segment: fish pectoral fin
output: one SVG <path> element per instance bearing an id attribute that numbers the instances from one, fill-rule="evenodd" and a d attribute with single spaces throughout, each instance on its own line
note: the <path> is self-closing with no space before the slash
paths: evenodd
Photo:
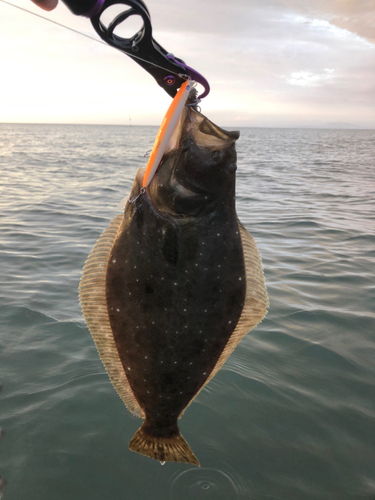
<path id="1" fill-rule="evenodd" d="M 130 197 L 131 196 L 127 195 L 120 201 L 116 207 L 116 211 L 117 210 L 123 211 Z"/>
<path id="2" fill-rule="evenodd" d="M 199 467 L 200 467 L 200 463 L 185 440 L 180 433 L 172 437 L 164 438 L 149 436 L 143 429 L 145 422 L 137 431 L 129 443 L 129 448 L 130 450 L 151 458 L 158 460 L 161 462 L 175 462 L 190 463 Z"/>

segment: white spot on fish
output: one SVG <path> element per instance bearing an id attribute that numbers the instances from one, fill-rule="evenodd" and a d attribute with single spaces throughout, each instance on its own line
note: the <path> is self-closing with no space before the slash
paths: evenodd
<path id="1" fill-rule="evenodd" d="M 114 258 L 113 263 L 116 263 L 116 260 Z"/>
<path id="2" fill-rule="evenodd" d="M 116 309 L 117 312 L 120 312 L 120 309 Z"/>
<path id="3" fill-rule="evenodd" d="M 131 371 L 131 368 L 129 367 L 126 368 L 130 371 Z"/>
<path id="4" fill-rule="evenodd" d="M 228 321 L 228 324 L 232 323 L 232 321 Z"/>
<path id="5" fill-rule="evenodd" d="M 239 280 L 242 280 L 242 277 L 239 277 Z"/>
<path id="6" fill-rule="evenodd" d="M 147 355 L 146 357 L 145 355 L 145 359 L 148 359 Z"/>
<path id="7" fill-rule="evenodd" d="M 206 375 L 207 373 L 208 372 L 203 372 L 203 375 Z"/>

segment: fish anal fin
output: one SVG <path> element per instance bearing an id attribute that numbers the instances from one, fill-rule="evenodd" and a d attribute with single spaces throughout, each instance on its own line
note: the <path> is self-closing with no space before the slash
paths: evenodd
<path id="1" fill-rule="evenodd" d="M 180 433 L 172 437 L 164 438 L 149 436 L 144 430 L 142 425 L 134 435 L 129 444 L 129 448 L 130 450 L 162 462 L 175 462 L 190 463 L 199 467 L 200 465 L 198 460 L 183 437 Z"/>
<path id="2" fill-rule="evenodd" d="M 139 417 L 144 418 L 144 413 L 137 401 L 130 387 L 115 343 L 109 320 L 106 297 L 106 275 L 109 256 L 123 219 L 123 213 L 112 219 L 111 224 L 102 234 L 91 251 L 84 266 L 79 288 L 79 295 L 82 312 L 95 344 L 102 362 L 115 389 L 130 412 Z"/>
<path id="3" fill-rule="evenodd" d="M 238 225 L 240 230 L 246 275 L 246 292 L 243 310 L 236 326 L 213 370 L 203 385 L 194 397 L 180 414 L 178 418 L 181 418 L 186 409 L 194 400 L 200 392 L 211 380 L 223 366 L 238 344 L 246 334 L 260 323 L 266 314 L 269 303 L 265 282 L 261 257 L 258 250 L 254 239 L 238 219 Z"/>

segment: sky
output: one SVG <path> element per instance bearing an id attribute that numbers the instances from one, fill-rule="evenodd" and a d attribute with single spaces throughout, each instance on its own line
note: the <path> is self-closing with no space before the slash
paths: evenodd
<path id="1" fill-rule="evenodd" d="M 210 81 L 211 93 L 201 102 L 202 112 L 221 126 L 288 127 L 344 127 L 375 128 L 375 0 L 191 0 L 145 0 L 151 14 L 154 38 L 166 49 L 202 73 Z M 129 116 L 133 125 L 159 125 L 171 99 L 149 74 L 128 57 L 116 50 L 0 2 L 0 122 L 116 124 L 129 124 Z M 89 19 L 74 16 L 61 2 L 53 12 L 42 11 L 29 0 L 8 0 L 19 6 L 98 39 Z M 140 28 L 139 19 L 131 18 L 131 24 L 123 25 L 124 34 L 130 36 Z"/>

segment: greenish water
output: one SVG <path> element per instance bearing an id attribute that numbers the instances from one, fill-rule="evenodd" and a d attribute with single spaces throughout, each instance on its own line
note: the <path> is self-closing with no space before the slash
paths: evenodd
<path id="1" fill-rule="evenodd" d="M 247 499 L 260 500 L 375 500 L 375 173 L 375 131 L 259 129 L 243 129 L 238 144 L 237 207 L 239 217 L 257 241 L 263 260 L 271 307 L 265 320 L 243 340 L 229 361 L 185 413 L 180 430 L 201 462 L 201 469 L 180 464 L 161 464 L 128 451 L 128 443 L 141 422 L 127 412 L 108 380 L 80 312 L 77 291 L 81 268 L 94 242 L 116 214 L 116 205 L 129 192 L 136 170 L 146 162 L 142 155 L 151 148 L 156 131 L 154 127 L 117 127 L 45 125 L 0 125 L 0 252 L 1 256 L 0 319 L 0 425 L 5 433 L 0 442 L 0 475 L 8 481 L 3 500 L 100 500 L 185 500 L 194 499 L 217 500 Z"/>

